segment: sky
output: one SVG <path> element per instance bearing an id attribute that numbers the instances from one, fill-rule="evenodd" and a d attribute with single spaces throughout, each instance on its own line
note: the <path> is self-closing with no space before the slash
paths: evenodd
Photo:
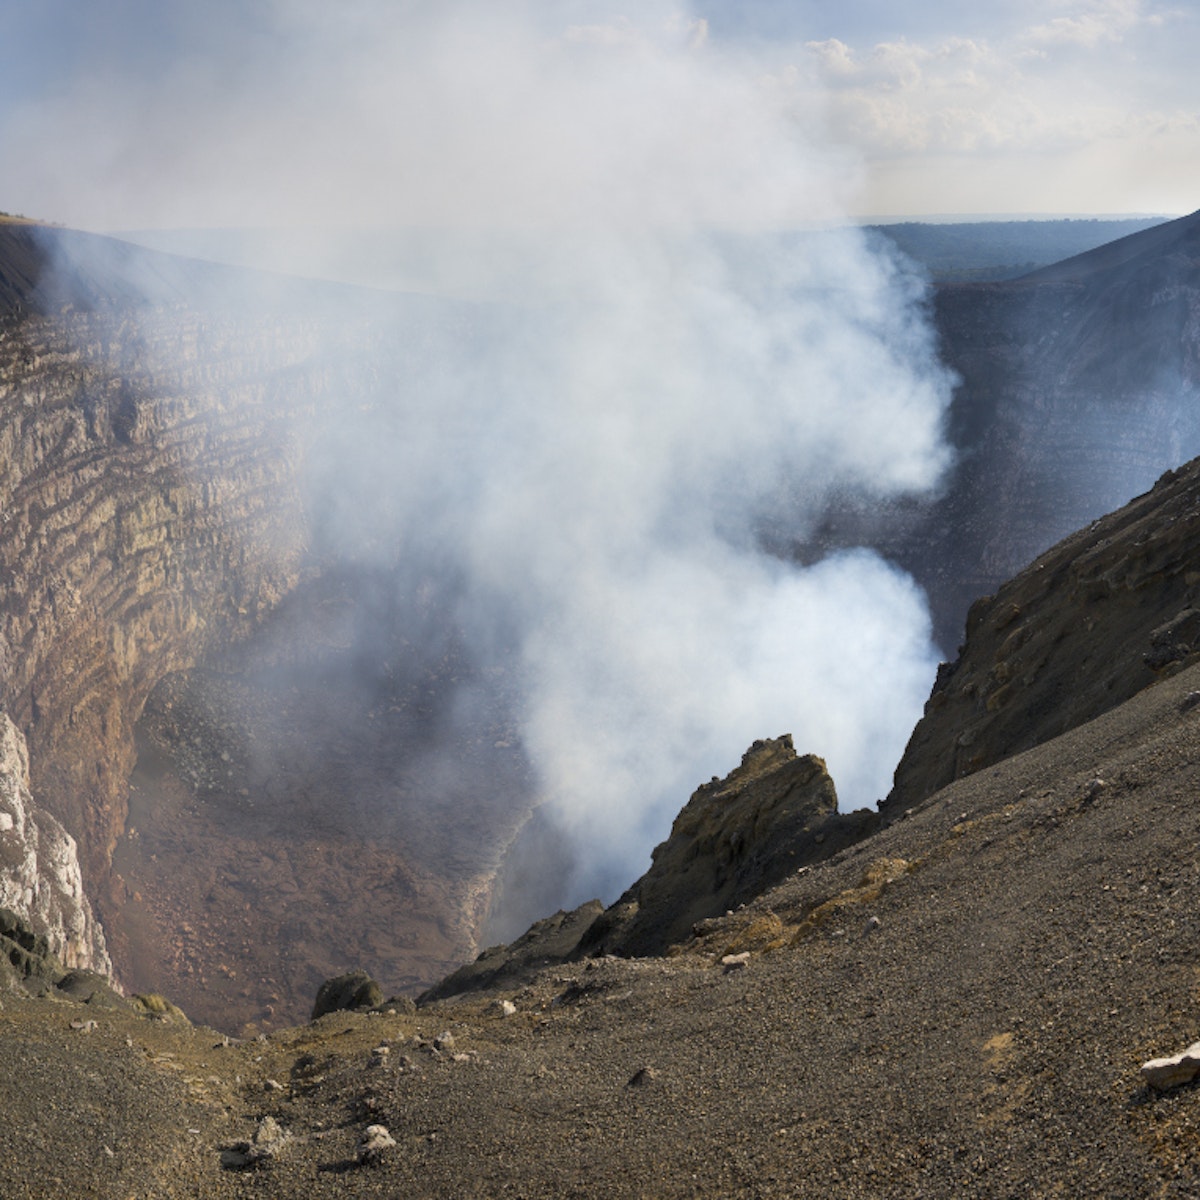
<path id="1" fill-rule="evenodd" d="M 588 221 L 589 172 L 643 172 L 664 183 L 636 195 L 666 193 L 661 209 L 617 215 L 670 223 L 676 198 L 705 181 L 695 212 L 717 223 L 795 226 L 843 215 L 1186 213 L 1200 206 L 1200 89 L 1193 63 L 1200 46 L 1200 7 L 1188 0 L 987 0 L 968 7 L 941 2 L 766 0 L 619 3 L 612 0 L 447 0 L 374 0 L 181 3 L 177 0 L 5 0 L 0 62 L 0 209 L 93 229 L 332 224 L 443 224 L 474 220 L 477 209 L 457 203 L 464 192 L 493 192 L 497 222 L 546 221 L 539 198 L 554 194 L 553 212 Z M 748 92 L 769 100 L 770 115 L 838 166 L 836 187 L 820 195 L 806 179 L 774 179 L 784 192 L 747 199 L 761 179 L 754 156 L 774 139 L 759 104 L 748 128 Z M 714 192 L 712 162 L 745 184 L 742 195 Z M 684 110 L 692 114 L 690 132 L 678 137 Z"/>

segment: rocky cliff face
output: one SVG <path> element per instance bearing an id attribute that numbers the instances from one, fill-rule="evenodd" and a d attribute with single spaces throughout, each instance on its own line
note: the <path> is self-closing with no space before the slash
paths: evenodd
<path id="1" fill-rule="evenodd" d="M 78 235 L 0 228 L 0 703 L 28 742 L 32 791 L 44 830 L 55 820 L 76 840 L 85 885 L 105 925 L 117 971 L 128 983 L 168 987 L 202 1018 L 227 1027 L 300 1015 L 318 979 L 354 959 L 399 984 L 424 985 L 474 950 L 496 864 L 493 836 L 524 815 L 498 781 L 521 787 L 519 753 L 479 766 L 491 782 L 479 798 L 430 795 L 408 766 L 470 665 L 457 661 L 444 611 L 407 611 L 386 552 L 374 555 L 371 579 L 337 541 L 353 522 L 328 519 L 330 442 L 371 436 L 373 413 L 385 412 L 396 358 L 429 332 L 428 313 L 298 284 L 295 291 L 218 278 L 221 272 Z M 388 502 L 373 478 L 344 481 L 364 517 Z M 138 732 L 148 699 L 163 682 L 176 681 L 153 708 L 153 726 Z M 455 832 L 444 809 L 460 802 L 470 833 Z M 475 732 L 489 747 L 503 737 L 481 724 Z M 129 789 L 140 748 L 144 768 Z"/>
<path id="2" fill-rule="evenodd" d="M 1056 545 L 993 595 L 978 600 L 969 613 L 965 646 L 954 663 L 944 665 L 896 773 L 894 789 L 882 809 L 893 814 L 917 804 L 948 783 L 1050 739 L 1116 706 L 1160 678 L 1194 662 L 1200 650 L 1200 459 L 1165 474 L 1150 492 Z"/>
<path id="3" fill-rule="evenodd" d="M 223 321 L 194 311 L 143 310 L 135 315 L 77 313 L 10 324 L 0 342 L 0 575 L 4 585 L 0 619 L 4 706 L 29 739 L 35 795 L 79 839 L 85 867 L 94 880 L 101 876 L 125 821 L 125 787 L 133 762 L 133 726 L 151 689 L 165 675 L 246 634 L 296 583 L 306 539 L 294 475 L 300 448 L 292 424 L 328 380 L 303 364 L 313 344 L 303 328 L 277 321 Z"/>
<path id="4" fill-rule="evenodd" d="M 0 906 L 19 916 L 32 934 L 43 936 L 50 952 L 66 966 L 110 974 L 112 967 L 104 938 L 85 892 L 75 841 L 51 814 L 36 809 L 30 792 L 28 753 L 23 737 L 5 714 L 0 713 Z"/>

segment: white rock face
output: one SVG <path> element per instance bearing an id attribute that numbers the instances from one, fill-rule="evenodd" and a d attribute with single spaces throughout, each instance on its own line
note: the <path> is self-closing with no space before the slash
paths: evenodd
<path id="1" fill-rule="evenodd" d="M 84 893 L 75 841 L 51 814 L 37 811 L 29 787 L 28 752 L 24 737 L 5 713 L 0 713 L 0 906 L 11 909 L 28 922 L 35 932 L 47 934 L 52 949 L 66 966 L 111 974 L 112 967 L 102 930 Z"/>

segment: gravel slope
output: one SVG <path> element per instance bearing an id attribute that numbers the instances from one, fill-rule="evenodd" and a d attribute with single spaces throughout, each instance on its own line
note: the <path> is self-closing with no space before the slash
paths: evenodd
<path id="1" fill-rule="evenodd" d="M 700 936 L 666 959 L 606 960 L 550 971 L 510 998 L 518 1011 L 505 1017 L 489 996 L 388 1016 L 334 1014 L 312 1025 L 218 1051 L 218 1035 L 102 1011 L 92 1034 L 70 1029 L 85 1007 L 4 998 L 1 1046 L 6 1123 L 0 1196 L 348 1197 L 365 1196 L 1192 1196 L 1200 1190 L 1196 1152 L 1200 1090 L 1147 1094 L 1137 1071 L 1142 1060 L 1178 1050 L 1200 1036 L 1200 861 L 1200 709 L 1187 699 L 1200 685 L 1200 668 L 1190 668 L 1074 732 L 941 791 L 922 810 L 830 861 L 793 877 L 756 904 L 700 927 Z M 222 1168 L 221 1149 L 249 1139 L 267 1115 L 292 1135 L 254 1170 Z M 398 1143 L 377 1166 L 358 1166 L 355 1149 L 367 1125 L 384 1124 Z M 720 958 L 749 950 L 749 965 L 728 972 Z M 456 1045 L 436 1052 L 431 1041 L 448 1029 Z"/>

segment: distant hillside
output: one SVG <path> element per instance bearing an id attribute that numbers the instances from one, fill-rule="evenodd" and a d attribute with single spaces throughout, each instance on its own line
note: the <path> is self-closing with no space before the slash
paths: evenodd
<path id="1" fill-rule="evenodd" d="M 967 607 L 1064 536 L 1147 489 L 1162 472 L 1200 454 L 1200 430 L 1195 419 L 1200 397 L 1200 212 L 1132 234 L 1011 282 L 944 282 L 933 289 L 931 308 L 943 361 L 959 378 L 946 423 L 956 458 L 941 494 L 932 502 L 919 500 L 883 505 L 871 496 L 840 496 L 796 555 L 810 562 L 839 547 L 873 545 L 911 574 L 929 595 L 937 644 L 950 656 L 960 640 Z"/>
<path id="2" fill-rule="evenodd" d="M 869 226 L 929 271 L 934 281 L 983 281 L 1012 279 L 1156 225 L 1163 224 L 1166 218 L 1111 219 L 1082 219 L 999 221 L 942 224 L 914 222 Z"/>

